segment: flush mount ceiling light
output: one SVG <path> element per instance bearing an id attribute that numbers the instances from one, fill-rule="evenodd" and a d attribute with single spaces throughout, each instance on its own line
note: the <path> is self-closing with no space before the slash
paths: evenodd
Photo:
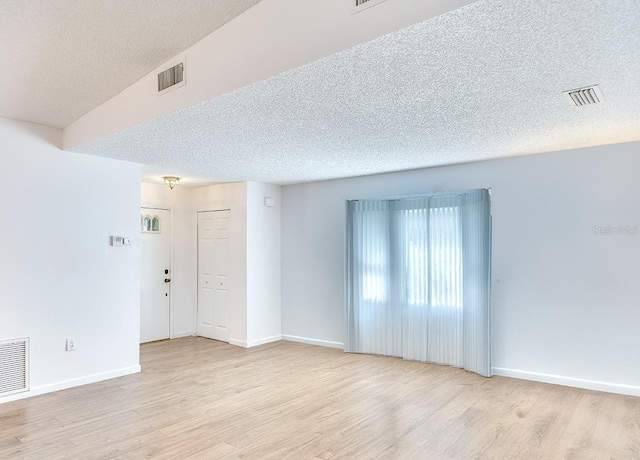
<path id="1" fill-rule="evenodd" d="M 165 185 L 167 185 L 171 190 L 180 183 L 180 179 L 179 177 L 171 176 L 164 176 L 163 178 Z"/>

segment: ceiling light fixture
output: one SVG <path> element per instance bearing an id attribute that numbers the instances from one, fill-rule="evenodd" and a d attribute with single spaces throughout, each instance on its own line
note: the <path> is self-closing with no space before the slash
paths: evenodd
<path id="1" fill-rule="evenodd" d="M 179 185 L 180 181 L 180 177 L 170 176 L 164 176 L 163 178 L 165 185 L 166 185 L 172 190 L 173 190 L 175 186 Z"/>

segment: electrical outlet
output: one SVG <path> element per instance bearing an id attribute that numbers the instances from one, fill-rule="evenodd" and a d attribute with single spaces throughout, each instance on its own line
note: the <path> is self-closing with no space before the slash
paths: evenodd
<path id="1" fill-rule="evenodd" d="M 66 341 L 66 351 L 74 351 L 76 346 L 74 338 L 67 338 Z"/>

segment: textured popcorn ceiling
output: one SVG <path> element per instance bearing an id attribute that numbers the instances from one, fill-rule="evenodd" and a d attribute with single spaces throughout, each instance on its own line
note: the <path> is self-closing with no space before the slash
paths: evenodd
<path id="1" fill-rule="evenodd" d="M 256 4 L 258 0 L 3 0 L 0 3 L 0 60 L 2 67 L 0 74 L 0 116 L 34 122 L 60 128 L 66 127 L 81 116 L 117 94 L 162 64 Z"/>
<path id="2" fill-rule="evenodd" d="M 640 139 L 640 2 L 636 0 L 495 0 L 482 1 L 241 89 L 72 149 L 76 151 L 144 163 L 149 181 L 168 173 L 184 176 L 193 184 L 220 181 L 249 180 L 283 184 L 369 174 Z M 582 108 L 571 107 L 561 93 L 565 90 L 599 83 L 607 102 Z"/>

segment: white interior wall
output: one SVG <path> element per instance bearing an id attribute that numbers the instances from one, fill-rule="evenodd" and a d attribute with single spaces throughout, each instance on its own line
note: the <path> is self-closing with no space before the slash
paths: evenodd
<path id="1" fill-rule="evenodd" d="M 248 346 L 253 346 L 281 339 L 281 186 L 248 182 L 247 187 L 247 292 Z M 269 207 L 265 206 L 265 197 L 273 198 L 273 206 Z"/>
<path id="2" fill-rule="evenodd" d="M 33 124 L 0 118 L 4 192 L 0 198 L 0 239 L 3 243 L 0 254 L 0 339 L 31 336 L 31 392 L 0 398 L 2 402 L 139 371 L 139 301 L 140 259 L 139 240 L 140 166 L 135 164 L 60 151 L 62 134 L 60 130 Z M 132 236 L 133 246 L 110 247 L 109 235 Z M 75 337 L 77 350 L 65 352 L 65 340 Z"/>
<path id="3" fill-rule="evenodd" d="M 172 191 L 163 185 L 143 183 L 141 189 L 143 206 L 172 209 L 172 338 L 195 334 L 197 311 L 197 212 L 231 209 L 230 230 L 232 234 L 230 254 L 232 284 L 231 289 L 230 343 L 245 347 L 280 339 L 281 334 L 280 271 L 280 186 L 252 182 L 223 184 L 193 189 L 177 187 Z M 264 199 L 267 195 L 274 199 L 274 207 L 264 207 Z"/>
<path id="4" fill-rule="evenodd" d="M 282 332 L 285 338 L 300 338 L 334 346 L 343 343 L 344 285 L 344 200 L 479 187 L 493 188 L 493 293 L 494 367 L 499 374 L 640 395 L 639 337 L 634 329 L 640 318 L 636 260 L 640 247 L 639 235 L 595 236 L 593 226 L 639 226 L 640 212 L 637 207 L 640 185 L 635 177 L 640 161 L 636 153 L 640 143 L 628 143 L 438 168 L 282 187 Z M 141 202 L 138 165 L 60 151 L 60 130 L 0 118 L 0 133 L 6 153 L 4 160 L 8 190 L 0 204 L 6 225 L 0 227 L 0 236 L 6 242 L 0 260 L 0 285 L 5 299 L 1 304 L 0 338 L 32 337 L 31 395 L 138 371 L 139 317 L 139 203 L 151 205 L 174 201 L 182 216 L 175 234 L 192 234 L 184 242 L 185 266 L 194 271 L 196 211 L 232 209 L 232 231 L 239 236 L 232 250 L 235 279 L 231 329 L 234 342 L 244 346 L 277 329 L 276 320 L 264 330 L 252 328 L 251 311 L 274 320 L 278 315 L 275 291 L 263 290 L 272 285 L 277 256 L 275 236 L 278 218 L 259 206 L 261 195 L 277 195 L 277 189 L 261 184 L 234 183 L 189 190 L 162 198 L 164 190 L 143 184 L 144 198 Z M 195 296 L 190 299 L 186 272 L 181 323 L 186 328 L 195 323 Z M 108 236 L 115 234 L 134 237 L 134 247 L 109 247 Z M 270 297 L 266 307 L 254 310 L 252 297 L 266 294 Z M 65 338 L 75 337 L 78 350 L 64 352 Z M 251 274 L 260 264 L 253 257 L 264 261 L 267 270 Z M 269 248 L 268 254 L 252 254 L 258 248 Z"/>
<path id="5" fill-rule="evenodd" d="M 353 2 L 346 0 L 264 0 L 167 62 L 186 57 L 186 85 L 157 98 L 157 71 L 152 72 L 108 101 L 83 116 L 64 130 L 64 148 L 69 149 L 106 135 L 170 113 L 183 108 L 265 79 L 410 25 L 442 14 L 473 2 L 469 0 L 389 0 L 353 15 Z"/>
<path id="6" fill-rule="evenodd" d="M 595 236 L 593 226 L 640 225 L 640 183 L 636 176 L 640 168 L 639 143 L 635 142 L 436 168 L 282 187 L 282 300 L 283 334 L 327 345 L 341 346 L 343 342 L 345 214 L 345 200 L 474 188 L 491 188 L 493 204 L 493 363 L 497 374 L 640 395 L 640 336 L 636 328 L 640 322 L 638 270 L 640 235 Z"/>
<path id="7" fill-rule="evenodd" d="M 158 184 L 141 183 L 142 207 L 170 209 L 172 218 L 171 283 L 171 339 L 195 334 L 196 311 L 194 307 L 197 296 L 196 278 L 197 274 L 197 251 L 194 240 L 197 226 L 192 214 L 192 190 L 179 186 L 171 190 L 166 186 Z"/>
<path id="8" fill-rule="evenodd" d="M 192 220 L 196 228 L 192 238 L 195 251 L 193 256 L 197 264 L 197 212 L 205 211 L 230 210 L 230 231 L 232 235 L 230 245 L 230 320 L 229 325 L 230 343 L 241 346 L 247 346 L 247 182 L 237 182 L 192 189 Z M 194 319 L 197 311 L 197 299 L 193 306 Z M 193 277 L 193 281 L 197 290 L 197 277 Z"/>

